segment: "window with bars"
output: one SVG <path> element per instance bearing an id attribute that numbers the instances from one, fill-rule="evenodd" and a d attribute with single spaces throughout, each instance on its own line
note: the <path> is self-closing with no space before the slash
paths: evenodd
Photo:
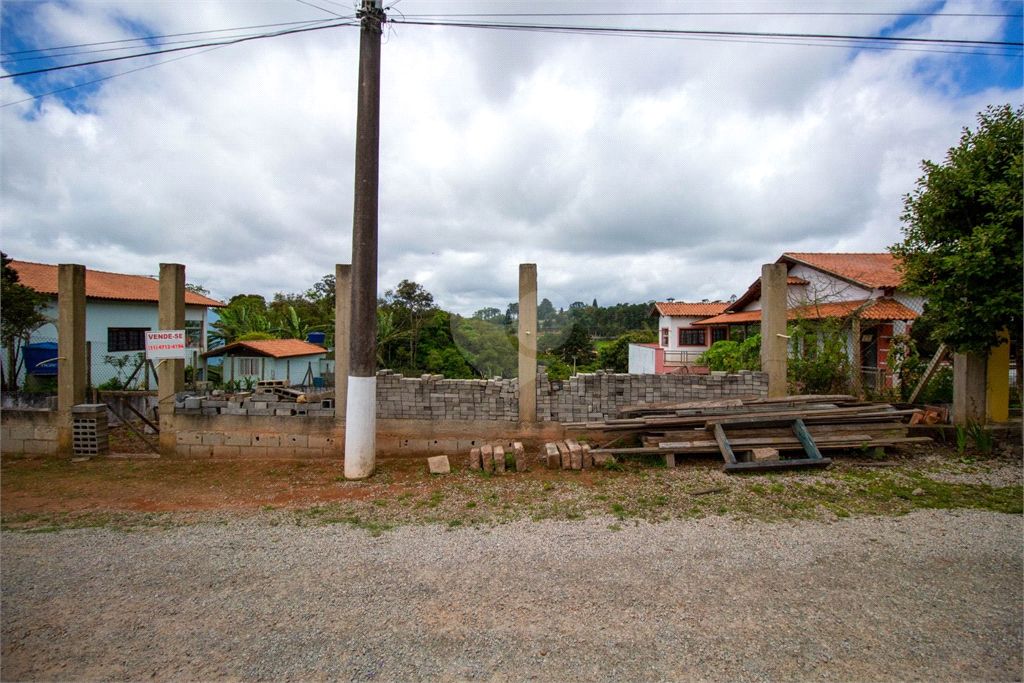
<path id="1" fill-rule="evenodd" d="M 680 328 L 678 332 L 679 334 L 679 346 L 706 346 L 706 332 L 704 329 L 690 328 Z"/>
<path id="2" fill-rule="evenodd" d="M 716 327 L 711 329 L 711 343 L 713 344 L 719 341 L 724 341 L 728 340 L 728 327 Z"/>
<path id="3" fill-rule="evenodd" d="M 146 346 L 145 333 L 151 328 L 108 328 L 107 352 L 145 351 Z"/>
<path id="4" fill-rule="evenodd" d="M 662 328 L 662 338 L 661 343 L 662 347 L 669 347 L 669 328 Z"/>

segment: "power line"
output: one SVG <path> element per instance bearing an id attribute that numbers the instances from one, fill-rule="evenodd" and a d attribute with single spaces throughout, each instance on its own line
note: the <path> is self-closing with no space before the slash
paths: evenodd
<path id="1" fill-rule="evenodd" d="M 39 52 L 99 46 L 130 42 L 150 41 L 187 36 L 202 35 L 235 31 L 240 31 L 283 26 L 292 26 L 302 24 L 319 23 L 333 21 L 329 19 L 312 20 L 285 22 L 230 28 L 177 33 L 97 42 L 44 48 L 31 49 L 1 53 L 0 56 L 9 56 Z"/>
<path id="2" fill-rule="evenodd" d="M 218 42 L 209 43 L 158 50 L 97 60 L 43 68 L 9 74 L 0 75 L 0 79 L 4 79 L 44 73 L 77 67 L 90 66 L 136 58 L 210 47 L 216 47 L 232 45 L 255 40 L 333 28 L 355 25 L 356 19 L 351 21 L 337 22 L 310 27 L 291 29 L 277 32 L 254 35 Z"/>
<path id="3" fill-rule="evenodd" d="M 56 54 L 48 54 L 3 60 L 0 64 L 22 63 L 30 61 L 53 59 L 82 55 L 138 49 L 141 46 L 133 45 L 102 48 L 92 50 L 81 50 Z M 153 43 L 147 47 L 159 47 L 192 43 L 196 43 L 198 39 L 180 40 Z M 299 22 L 307 26 L 320 24 L 333 20 L 328 19 L 322 20 Z M 234 39 L 246 37 L 259 37 L 264 34 L 248 34 L 231 37 Z M 107 41 L 111 42 L 127 42 L 125 41 Z M 47 48 L 51 50 L 60 48 Z"/>
<path id="4" fill-rule="evenodd" d="M 404 19 L 391 22 L 414 25 L 543 32 L 602 34 L 612 34 L 636 36 L 702 36 L 707 37 L 770 38 L 835 40 L 853 42 L 878 42 L 936 44 L 952 46 L 1024 47 L 1024 42 L 996 41 L 986 41 L 888 36 L 867 36 L 832 34 L 768 32 L 719 31 L 701 30 L 604 27 L 593 27 L 565 25 L 466 22 L 422 21 Z"/>
<path id="5" fill-rule="evenodd" d="M 880 12 L 589 12 L 569 13 L 547 12 L 529 12 L 513 13 L 428 13 L 407 15 L 414 18 L 498 17 L 602 17 L 681 16 L 863 16 L 934 17 L 1020 18 L 1024 15 L 1018 14 L 976 13 L 942 13 Z"/>
<path id="6" fill-rule="evenodd" d="M 218 45 L 193 53 L 183 55 L 140 67 L 84 82 L 33 96 L 12 102 L 1 104 L 0 108 L 4 108 L 48 96 L 72 90 L 89 85 L 145 70 L 184 59 L 227 47 L 227 45 Z"/>

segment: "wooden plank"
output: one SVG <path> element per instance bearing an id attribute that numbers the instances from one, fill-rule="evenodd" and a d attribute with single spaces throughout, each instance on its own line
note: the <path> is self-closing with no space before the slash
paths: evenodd
<path id="1" fill-rule="evenodd" d="M 746 438 L 729 438 L 729 444 L 735 449 L 762 447 L 791 446 L 803 446 L 802 442 L 795 436 L 790 437 Z M 657 444 L 659 448 L 666 450 L 687 450 L 695 448 L 715 447 L 718 442 L 711 440 L 704 440 L 691 442 L 661 442 Z M 827 437 L 814 441 L 818 443 L 844 443 L 871 442 L 874 438 L 869 434 L 852 434 L 848 436 L 836 437 Z"/>
<path id="2" fill-rule="evenodd" d="M 127 397 L 121 396 L 119 398 L 122 405 L 129 409 L 157 434 L 159 434 L 159 428 L 149 420 L 128 401 Z"/>
<path id="3" fill-rule="evenodd" d="M 821 459 L 822 455 L 815 444 L 814 440 L 809 433 L 806 426 L 802 420 L 798 419 L 793 423 L 792 429 L 803 446 L 805 451 L 811 459 Z"/>
<path id="4" fill-rule="evenodd" d="M 814 467 L 827 467 L 832 463 L 831 459 L 825 458 L 814 459 L 810 458 L 804 459 L 734 463 L 727 463 L 724 467 L 724 471 L 729 472 L 751 472 L 801 468 Z"/>
<path id="5" fill-rule="evenodd" d="M 715 437 L 724 460 L 728 464 L 736 464 L 737 461 L 726 436 L 724 430 L 721 425 L 715 424 L 713 428 Z"/>
<path id="6" fill-rule="evenodd" d="M 911 395 L 908 402 L 913 404 L 928 383 L 940 364 L 947 354 L 949 349 L 945 343 L 942 343 L 929 363 L 925 371 Z"/>

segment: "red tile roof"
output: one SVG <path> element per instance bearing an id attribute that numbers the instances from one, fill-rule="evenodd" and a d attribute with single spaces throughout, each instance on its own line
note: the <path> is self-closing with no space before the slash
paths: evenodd
<path id="1" fill-rule="evenodd" d="M 787 319 L 792 320 L 799 318 L 817 320 L 834 317 L 848 317 L 860 308 L 859 316 L 862 320 L 873 321 L 903 320 L 910 321 L 917 319 L 919 314 L 892 299 L 879 298 L 854 301 L 845 301 L 801 306 L 787 311 Z M 728 313 L 694 323 L 698 325 L 735 324 L 761 322 L 761 310 Z"/>
<path id="2" fill-rule="evenodd" d="M 86 268 L 86 298 L 132 301 L 159 302 L 159 281 L 151 277 L 104 272 Z M 11 261 L 10 266 L 18 273 L 19 283 L 36 291 L 45 294 L 58 295 L 58 266 L 20 261 Z M 185 295 L 185 305 L 215 307 L 224 307 L 224 303 L 187 291 Z"/>
<path id="3" fill-rule="evenodd" d="M 718 315 L 725 311 L 729 303 L 721 302 L 699 303 L 673 302 L 656 302 L 653 306 L 651 314 L 652 317 L 656 311 L 658 315 L 667 316 L 683 316 L 702 317 Z"/>
<path id="4" fill-rule="evenodd" d="M 902 283 L 902 277 L 896 268 L 899 263 L 898 259 L 890 253 L 803 253 L 785 252 L 776 263 L 801 263 L 868 287 L 882 289 L 899 287 Z"/>
<path id="5" fill-rule="evenodd" d="M 239 341 L 205 353 L 202 357 L 209 357 L 226 355 L 241 356 L 259 356 L 280 358 L 327 353 L 325 348 L 302 340 L 294 339 L 276 339 L 267 340 Z"/>

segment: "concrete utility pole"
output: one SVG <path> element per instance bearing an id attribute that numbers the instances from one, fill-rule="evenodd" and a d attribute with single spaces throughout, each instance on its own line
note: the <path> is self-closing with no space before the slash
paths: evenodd
<path id="1" fill-rule="evenodd" d="M 173 425 L 174 421 L 174 395 L 184 390 L 184 359 L 163 359 L 157 365 L 158 387 L 159 423 L 160 430 L 159 443 L 161 454 L 165 456 L 175 456 L 176 444 L 176 436 Z M 185 326 L 185 266 L 181 264 L 170 264 L 160 263 L 159 268 L 158 324 L 159 330 L 182 330 Z"/>
<path id="2" fill-rule="evenodd" d="M 536 393 L 537 389 L 536 379 L 537 371 L 537 264 L 519 264 L 519 297 L 518 332 L 519 350 L 518 354 L 519 408 L 519 422 L 533 423 L 537 421 Z"/>
<path id="3" fill-rule="evenodd" d="M 336 264 L 335 341 L 335 401 L 336 421 L 339 425 L 343 425 L 347 407 L 347 393 L 349 370 L 350 338 L 351 326 L 351 264 Z"/>
<path id="4" fill-rule="evenodd" d="M 58 409 L 59 418 L 57 451 L 61 456 L 74 454 L 73 420 L 72 409 L 75 405 L 86 403 L 86 355 L 86 266 L 74 264 L 59 264 L 58 269 Z"/>
<path id="5" fill-rule="evenodd" d="M 787 395 L 787 362 L 786 353 L 788 340 L 786 336 L 787 324 L 787 279 L 788 271 L 785 264 L 766 264 L 762 266 L 761 285 L 761 304 L 762 314 L 761 333 L 762 337 L 761 356 L 762 370 L 769 375 L 769 398 L 783 397 Z"/>
<path id="6" fill-rule="evenodd" d="M 352 241 L 351 324 L 348 385 L 347 393 L 344 472 L 347 479 L 363 479 L 372 475 L 375 467 L 377 268 L 379 150 L 380 52 L 382 25 L 386 19 L 381 0 L 362 0 L 358 98 L 355 164 L 355 190 Z"/>

